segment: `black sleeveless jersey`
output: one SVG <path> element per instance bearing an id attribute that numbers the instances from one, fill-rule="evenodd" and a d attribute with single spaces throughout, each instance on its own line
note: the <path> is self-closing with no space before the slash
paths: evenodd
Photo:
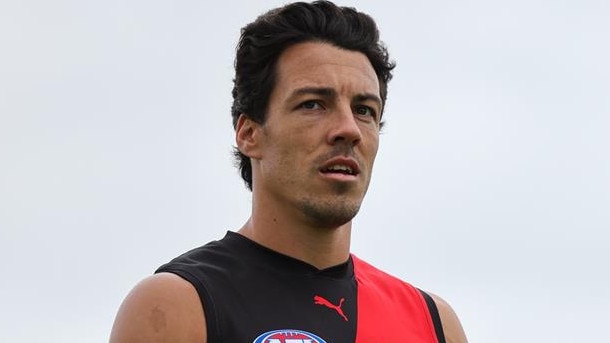
<path id="1" fill-rule="evenodd" d="M 266 248 L 234 232 L 229 232 L 222 240 L 212 242 L 184 254 L 159 268 L 156 272 L 169 272 L 179 275 L 195 287 L 203 305 L 207 326 L 208 343 L 422 343 L 445 342 L 437 310 L 431 298 L 425 293 L 408 284 L 380 271 L 352 255 L 347 262 L 321 271 L 306 263 Z"/>

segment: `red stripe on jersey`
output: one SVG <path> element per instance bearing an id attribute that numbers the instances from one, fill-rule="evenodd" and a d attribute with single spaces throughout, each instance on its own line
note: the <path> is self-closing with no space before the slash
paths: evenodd
<path id="1" fill-rule="evenodd" d="M 355 276 L 357 281 L 358 321 L 356 336 L 356 343 L 434 343 L 438 342 L 430 314 L 424 299 L 419 290 L 411 285 L 388 274 L 376 268 L 352 255 Z"/>

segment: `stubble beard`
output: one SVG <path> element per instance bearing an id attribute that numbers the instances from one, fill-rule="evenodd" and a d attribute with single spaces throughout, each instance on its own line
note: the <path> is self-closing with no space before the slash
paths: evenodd
<path id="1" fill-rule="evenodd" d="M 347 223 L 353 219 L 359 211 L 362 199 L 356 201 L 345 199 L 344 194 L 348 193 L 350 186 L 343 184 L 335 184 L 334 191 L 337 196 L 332 199 L 318 199 L 306 198 L 301 200 L 298 205 L 301 211 L 307 218 L 312 226 L 324 229 L 331 229 L 336 228 Z"/>

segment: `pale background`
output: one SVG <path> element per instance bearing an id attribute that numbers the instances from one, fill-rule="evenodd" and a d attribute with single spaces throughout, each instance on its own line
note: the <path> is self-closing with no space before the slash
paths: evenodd
<path id="1" fill-rule="evenodd" d="M 459 314 L 471 342 L 607 342 L 610 302 L 610 251 L 610 134 L 610 2 L 603 0 L 425 1 L 343 1 L 375 16 L 397 67 L 390 89 L 385 128 L 369 194 L 354 225 L 353 252 L 386 270 L 447 299 Z M 234 47 L 241 27 L 281 1 L 180 1 L 140 0 L 72 1 L 0 0 L 0 342 L 106 342 L 117 308 L 131 287 L 172 257 L 239 227 L 248 218 L 250 201 L 230 158 L 233 136 L 229 111 Z"/>

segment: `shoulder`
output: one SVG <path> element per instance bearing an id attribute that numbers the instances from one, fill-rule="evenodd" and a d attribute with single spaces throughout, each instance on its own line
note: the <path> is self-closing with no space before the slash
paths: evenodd
<path id="1" fill-rule="evenodd" d="M 445 337 L 447 343 L 467 343 L 467 339 L 464 331 L 457 315 L 451 306 L 443 299 L 437 295 L 428 293 L 434 301 L 438 310 L 444 333 Z"/>
<path id="2" fill-rule="evenodd" d="M 196 290 L 189 282 L 174 274 L 168 273 L 158 273 L 145 279 L 135 286 L 122 303 L 115 320 L 110 338 L 110 343 L 171 342 L 183 343 L 198 342 L 206 342 L 206 329 L 204 312 Z"/>

